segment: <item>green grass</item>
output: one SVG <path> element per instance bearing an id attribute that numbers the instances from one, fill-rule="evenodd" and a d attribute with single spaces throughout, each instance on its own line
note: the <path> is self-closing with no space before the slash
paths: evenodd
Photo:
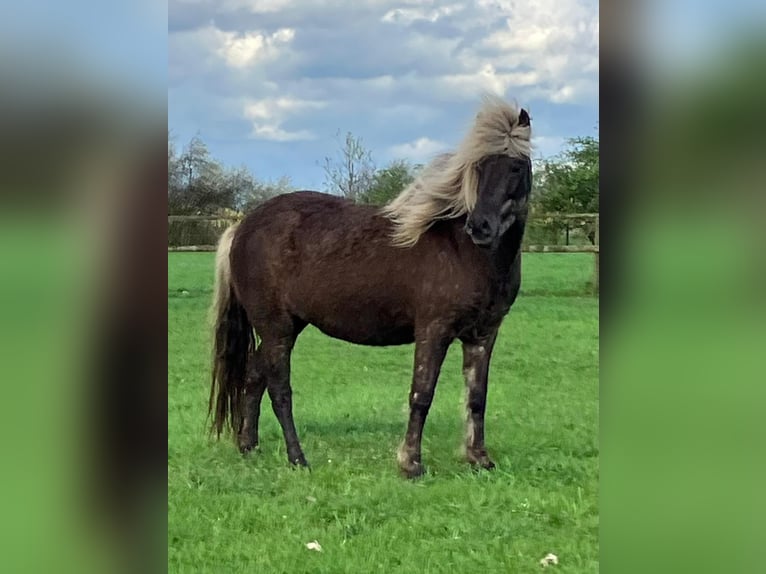
<path id="1" fill-rule="evenodd" d="M 261 422 L 261 450 L 243 459 L 230 440 L 210 441 L 205 432 L 209 363 L 209 335 L 205 322 L 212 284 L 212 254 L 169 253 L 168 498 L 169 572 L 313 573 L 318 572 L 539 572 L 539 559 L 552 551 L 561 561 L 554 571 L 591 573 L 598 571 L 598 299 L 586 295 L 593 266 L 592 256 L 575 254 L 525 254 L 522 292 L 503 326 L 493 358 L 486 418 L 487 446 L 498 468 L 491 472 L 473 472 L 457 455 L 463 433 L 463 385 L 458 344 L 450 348 L 424 432 L 423 457 L 429 474 L 415 482 L 399 478 L 394 453 L 404 433 L 413 347 L 365 348 L 333 340 L 309 327 L 299 339 L 293 357 L 294 417 L 312 472 L 288 468 L 281 431 L 265 397 Z M 316 539 L 324 551 L 307 550 L 305 544 Z"/>

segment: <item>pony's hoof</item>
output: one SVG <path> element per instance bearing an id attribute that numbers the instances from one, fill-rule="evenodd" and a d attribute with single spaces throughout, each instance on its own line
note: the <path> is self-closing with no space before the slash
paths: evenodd
<path id="1" fill-rule="evenodd" d="M 494 462 L 487 458 L 486 460 L 474 462 L 471 462 L 471 464 L 474 468 L 488 470 L 492 470 L 496 466 Z"/>
<path id="2" fill-rule="evenodd" d="M 489 457 L 486 452 L 476 453 L 472 453 L 469 451 L 466 455 L 466 459 L 468 463 L 472 465 L 473 467 L 487 470 L 491 470 L 495 468 L 495 464 Z"/>
<path id="3" fill-rule="evenodd" d="M 296 467 L 300 467 L 310 469 L 309 465 L 304 455 L 302 453 L 294 457 L 290 457 L 289 461 L 292 466 Z"/>
<path id="4" fill-rule="evenodd" d="M 412 462 L 406 465 L 400 466 L 400 473 L 404 478 L 411 479 L 415 479 L 420 477 L 425 474 L 426 470 L 423 464 L 419 462 Z"/>
<path id="5" fill-rule="evenodd" d="M 251 451 L 255 450 L 258 446 L 258 442 L 256 441 L 257 442 L 240 444 L 239 449 L 240 453 L 244 456 L 248 455 Z"/>

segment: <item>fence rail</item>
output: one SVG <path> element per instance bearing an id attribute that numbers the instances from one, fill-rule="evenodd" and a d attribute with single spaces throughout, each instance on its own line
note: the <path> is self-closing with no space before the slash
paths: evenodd
<path id="1" fill-rule="evenodd" d="M 543 253 L 599 253 L 599 245 L 522 245 L 522 252 Z"/>
<path id="2" fill-rule="evenodd" d="M 174 222 L 193 221 L 232 221 L 232 222 L 241 220 L 243 216 L 234 216 L 212 215 L 168 215 L 168 222 L 170 223 Z"/>
<path id="3" fill-rule="evenodd" d="M 531 216 L 529 221 L 530 225 L 550 225 L 556 222 L 564 222 L 566 229 L 566 238 L 567 244 L 531 244 L 522 246 L 522 251 L 532 253 L 592 253 L 594 257 L 594 269 L 592 285 L 595 293 L 599 292 L 599 213 L 582 213 L 578 214 L 564 213 L 544 213 Z M 198 223 L 209 222 L 221 232 L 225 229 L 221 224 L 228 222 L 234 223 L 241 220 L 243 216 L 239 215 L 220 216 L 212 215 L 168 215 L 168 224 L 188 222 L 192 224 Z M 569 245 L 570 228 L 568 224 L 573 221 L 593 222 L 593 244 Z M 178 244 L 168 246 L 168 252 L 211 252 L 216 250 L 216 244 L 207 242 L 194 245 Z M 219 234 L 216 229 L 207 229 L 206 238 L 216 240 Z"/>

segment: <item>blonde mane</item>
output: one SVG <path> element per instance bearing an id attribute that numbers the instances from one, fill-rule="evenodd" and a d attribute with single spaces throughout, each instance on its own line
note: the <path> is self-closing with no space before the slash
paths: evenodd
<path id="1" fill-rule="evenodd" d="M 393 244 L 402 247 L 414 246 L 420 237 L 436 220 L 455 218 L 470 212 L 476 203 L 478 182 L 476 167 L 481 160 L 489 155 L 506 154 L 513 157 L 530 157 L 530 126 L 519 126 L 520 108 L 492 95 L 485 95 L 472 127 L 455 152 L 440 155 L 427 165 L 413 182 L 409 185 L 393 200 L 383 208 L 383 213 L 394 223 Z"/>

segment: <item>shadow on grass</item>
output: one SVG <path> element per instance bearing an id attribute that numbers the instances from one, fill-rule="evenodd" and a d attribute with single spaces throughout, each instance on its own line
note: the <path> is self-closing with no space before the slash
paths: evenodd
<path id="1" fill-rule="evenodd" d="M 598 297 L 598 293 L 594 291 L 591 282 L 580 288 L 575 287 L 564 289 L 529 288 L 525 289 L 522 287 L 519 293 L 519 297 L 533 296 L 536 297 Z"/>

